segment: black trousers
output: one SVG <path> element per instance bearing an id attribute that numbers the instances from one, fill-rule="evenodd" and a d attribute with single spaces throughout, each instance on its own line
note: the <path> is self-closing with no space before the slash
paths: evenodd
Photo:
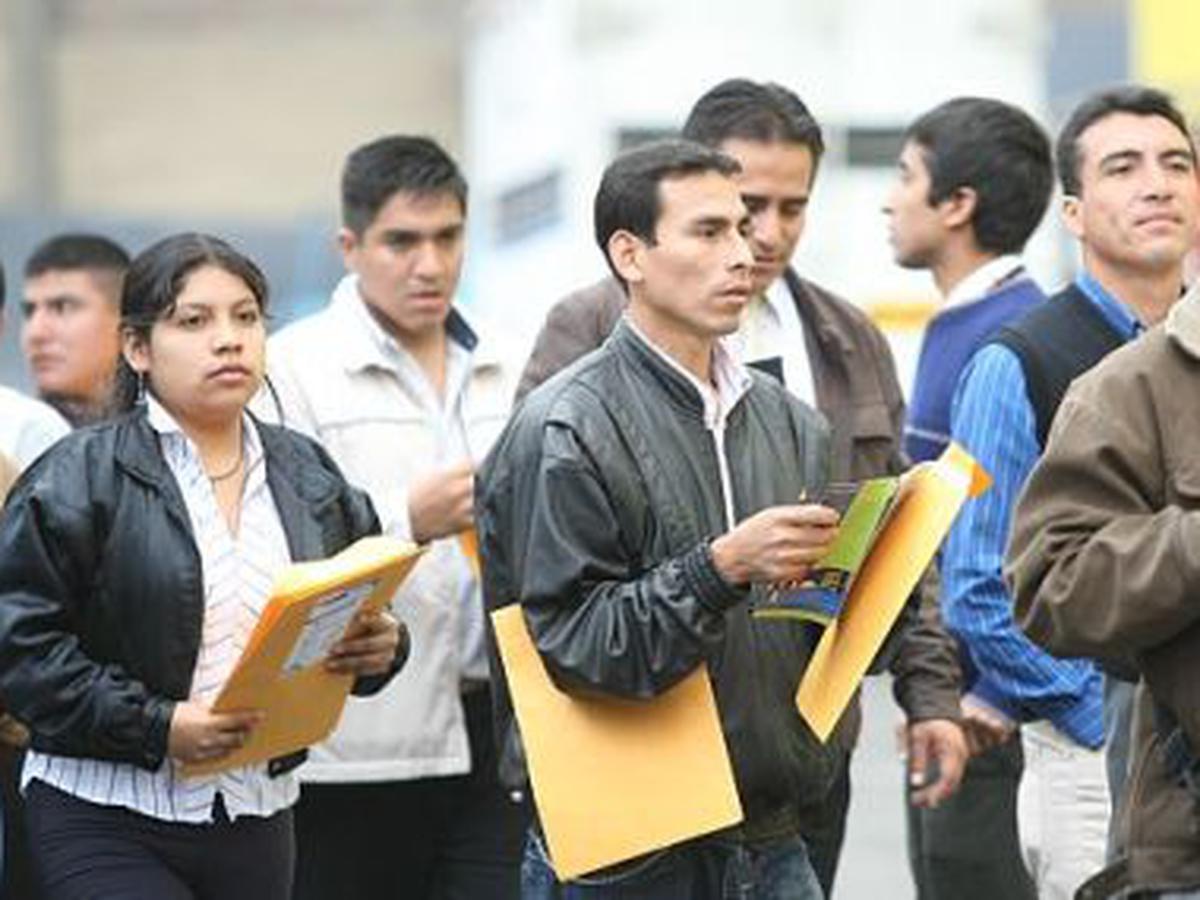
<path id="1" fill-rule="evenodd" d="M 1036 889 L 1024 866 L 1017 833 L 1016 800 L 1023 764 L 1020 736 L 1016 733 L 1009 741 L 969 760 L 959 790 L 935 809 L 917 809 L 908 804 L 909 857 L 919 900 L 1036 900 Z"/>
<path id="2" fill-rule="evenodd" d="M 298 851 L 295 900 L 383 900 L 433 898 L 476 900 L 518 898 L 524 840 L 530 817 L 528 799 L 514 800 L 499 783 L 489 692 L 484 688 L 463 696 L 473 769 L 466 775 L 397 782 L 304 785 L 295 812 Z"/>
<path id="3" fill-rule="evenodd" d="M 46 900 L 237 900 L 288 900 L 295 861 L 291 811 L 284 811 L 268 818 L 243 817 L 230 821 L 218 807 L 217 821 L 208 825 L 164 822 L 127 809 L 98 805 L 72 796 L 35 780 L 27 787 L 25 807 L 34 868 Z"/>

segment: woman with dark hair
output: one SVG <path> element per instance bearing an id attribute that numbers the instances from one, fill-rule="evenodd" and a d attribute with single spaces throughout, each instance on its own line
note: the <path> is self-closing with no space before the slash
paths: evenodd
<path id="1" fill-rule="evenodd" d="M 328 556 L 379 527 L 368 498 L 348 485 L 322 448 L 297 433 L 256 422 L 244 408 L 263 380 L 267 287 L 258 267 L 220 240 L 186 233 L 161 241 L 135 259 L 123 284 L 121 394 L 127 412 L 108 423 L 74 432 L 42 457 L 15 485 L 0 523 L 0 697 L 31 730 L 31 747 L 21 776 L 34 863 L 48 897 L 288 898 L 295 854 L 290 809 L 299 792 L 291 771 L 303 755 L 189 779 L 178 764 L 218 759 L 241 745 L 262 719 L 258 710 L 214 714 L 209 707 L 236 661 L 270 592 L 274 574 L 289 562 Z M 384 685 L 406 657 L 407 639 L 389 612 L 359 618 L 326 661 L 330 669 L 354 674 L 356 693 L 371 693 Z"/>

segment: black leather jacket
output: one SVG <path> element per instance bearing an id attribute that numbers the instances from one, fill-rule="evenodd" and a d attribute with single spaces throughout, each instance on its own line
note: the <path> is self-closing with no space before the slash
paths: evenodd
<path id="1" fill-rule="evenodd" d="M 0 697 L 5 707 L 30 728 L 33 747 L 43 752 L 126 762 L 155 770 L 165 758 L 169 725 L 175 703 L 188 697 L 201 639 L 204 605 L 201 562 L 182 495 L 163 458 L 153 430 L 140 410 L 108 423 L 74 432 L 49 450 L 14 486 L 0 519 Z M 348 486 L 327 453 L 311 440 L 286 429 L 259 424 L 267 477 L 294 561 L 323 557 L 380 528 L 368 496 Z M 355 692 L 379 690 L 391 675 L 358 681 Z"/>
<path id="2" fill-rule="evenodd" d="M 604 345 L 530 393 L 481 469 L 477 481 L 477 520 L 483 548 L 485 597 L 490 608 L 520 601 L 533 638 L 552 677 L 565 690 L 643 699 L 662 693 L 700 664 L 708 665 L 747 821 L 781 810 L 798 797 L 822 794 L 831 775 L 832 751 L 822 746 L 800 718 L 793 696 L 814 644 L 813 632 L 800 623 L 751 619 L 747 591 L 726 584 L 713 565 L 708 542 L 727 530 L 714 438 L 706 428 L 700 394 L 622 322 Z M 753 372 L 754 384 L 728 416 L 725 435 L 735 513 L 738 521 L 764 508 L 815 495 L 825 484 L 829 441 L 823 419 L 769 378 Z M 526 777 L 505 691 L 501 689 L 497 713 L 503 749 L 502 778 L 513 786 Z"/>

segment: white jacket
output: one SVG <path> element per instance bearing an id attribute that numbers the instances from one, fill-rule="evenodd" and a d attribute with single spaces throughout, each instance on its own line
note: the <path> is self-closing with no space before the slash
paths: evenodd
<path id="1" fill-rule="evenodd" d="M 416 364 L 370 315 L 359 295 L 355 276 L 343 278 L 326 309 L 282 329 L 267 344 L 268 371 L 282 408 L 284 424 L 314 436 L 329 451 L 349 482 L 369 492 L 386 532 L 410 539 L 407 486 L 415 478 L 460 461 L 446 456 L 446 419 L 430 408 L 428 384 L 414 377 Z M 404 780 L 463 773 L 471 768 L 460 694 L 464 616 L 480 617 L 469 626 L 482 628 L 483 612 L 478 583 L 457 539 L 436 540 L 397 593 L 393 608 L 411 632 L 412 653 L 402 672 L 377 696 L 351 699 L 331 739 L 311 750 L 310 759 L 299 771 L 302 780 L 316 782 L 366 782 Z M 515 387 L 514 368 L 499 357 L 485 334 L 471 352 L 454 408 L 455 446 L 480 463 L 505 424 Z M 269 418 L 278 418 L 270 398 L 260 397 L 255 408 Z M 456 312 L 451 316 L 460 331 L 466 321 Z"/>

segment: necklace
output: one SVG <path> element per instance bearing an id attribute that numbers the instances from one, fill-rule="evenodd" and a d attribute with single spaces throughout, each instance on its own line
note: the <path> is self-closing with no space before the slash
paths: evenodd
<path id="1" fill-rule="evenodd" d="M 240 446 L 238 455 L 233 464 L 228 470 L 217 474 L 206 474 L 210 482 L 216 483 L 226 480 L 234 475 L 241 469 L 244 459 L 244 446 Z"/>

